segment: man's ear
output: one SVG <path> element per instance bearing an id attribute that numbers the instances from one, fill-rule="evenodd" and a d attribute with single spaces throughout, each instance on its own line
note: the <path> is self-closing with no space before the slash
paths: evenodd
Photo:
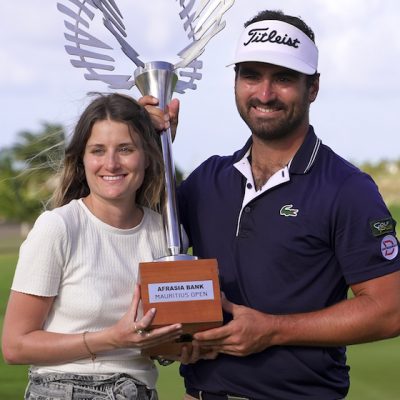
<path id="1" fill-rule="evenodd" d="M 320 75 L 319 72 L 313 81 L 309 89 L 309 101 L 310 103 L 314 102 L 317 97 L 319 90 L 319 81 Z"/>

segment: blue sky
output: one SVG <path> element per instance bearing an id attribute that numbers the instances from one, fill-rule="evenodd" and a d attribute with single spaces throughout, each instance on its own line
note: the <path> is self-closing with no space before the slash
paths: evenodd
<path id="1" fill-rule="evenodd" d="M 197 90 L 176 96 L 181 100 L 181 110 L 179 132 L 173 147 L 175 163 L 187 173 L 212 154 L 229 154 L 241 147 L 249 135 L 249 131 L 237 114 L 233 94 L 233 68 L 225 66 L 231 59 L 244 22 L 263 9 L 281 9 L 287 13 L 302 17 L 314 30 L 320 54 L 321 89 L 317 100 L 311 107 L 311 122 L 322 141 L 344 157 L 355 162 L 400 158 L 399 133 L 397 114 L 400 104 L 400 40 L 397 26 L 400 15 L 400 3 L 396 0 L 268 0 L 236 0 L 234 6 L 225 14 L 226 28 L 213 38 L 200 58 L 203 62 L 202 77 Z M 62 123 L 69 132 L 87 103 L 87 93 L 91 91 L 109 91 L 104 83 L 84 80 L 83 70 L 73 68 L 64 49 L 64 15 L 57 11 L 55 0 L 35 0 L 20 2 L 1 2 L 0 9 L 2 20 L 0 79 L 0 105 L 2 112 L 2 131 L 0 137 L 0 147 L 8 146 L 16 141 L 18 132 L 24 130 L 39 131 L 42 122 Z M 179 0 L 116 0 L 123 15 L 128 35 L 127 40 L 145 62 L 154 60 L 177 61 L 176 54 L 188 44 L 178 13 Z M 116 50 L 116 72 L 131 75 L 136 67 L 121 53 Z M 91 28 L 95 34 L 104 35 L 104 29 L 96 16 Z M 138 98 L 139 94 L 135 88 L 124 92 Z M 109 43 L 114 46 L 115 42 L 108 35 Z M 64 4 L 70 4 L 68 0 L 59 0 Z"/>

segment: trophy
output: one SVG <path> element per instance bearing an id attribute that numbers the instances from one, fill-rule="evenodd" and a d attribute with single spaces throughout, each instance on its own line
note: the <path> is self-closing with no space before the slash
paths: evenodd
<path id="1" fill-rule="evenodd" d="M 142 95 L 151 95 L 159 99 L 159 108 L 164 109 L 171 99 L 173 92 L 184 93 L 186 89 L 196 89 L 195 81 L 201 79 L 202 62 L 197 58 L 204 52 L 206 44 L 226 26 L 221 16 L 233 5 L 234 0 L 199 0 L 197 10 L 194 9 L 196 0 L 178 0 L 181 10 L 179 14 L 190 43 L 178 53 L 179 59 L 175 64 L 163 61 L 143 62 L 136 51 L 126 40 L 127 35 L 122 16 L 115 0 L 70 0 L 70 8 L 58 2 L 57 8 L 73 22 L 65 20 L 65 26 L 69 32 L 64 35 L 71 44 L 65 46 L 67 53 L 72 56 L 71 62 L 74 67 L 86 69 L 85 79 L 103 81 L 112 89 L 131 89 L 135 84 Z M 179 355 L 182 344 L 192 340 L 192 334 L 198 331 L 220 326 L 222 322 L 222 314 L 217 261 L 213 259 L 202 259 L 182 253 L 182 243 L 181 230 L 178 217 L 175 189 L 175 171 L 172 153 L 171 131 L 167 129 L 161 133 L 161 146 L 163 155 L 165 176 L 165 189 L 162 216 L 168 251 L 162 259 L 139 263 L 139 275 L 143 313 L 154 307 L 158 310 L 151 327 L 155 328 L 175 323 L 183 323 L 183 335 L 177 341 L 158 346 L 145 352 L 149 355 Z M 112 47 L 89 33 L 90 23 L 98 12 L 102 16 L 104 25 L 118 43 L 122 51 L 137 67 L 134 71 L 134 76 L 104 73 L 104 71 L 113 71 L 115 59 L 108 54 Z M 106 54 L 100 52 L 102 48 Z"/>

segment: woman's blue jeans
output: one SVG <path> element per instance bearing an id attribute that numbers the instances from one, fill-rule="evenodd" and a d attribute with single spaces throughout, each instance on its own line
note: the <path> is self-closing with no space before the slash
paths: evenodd
<path id="1" fill-rule="evenodd" d="M 45 374 L 38 374 L 29 372 L 29 382 L 25 394 L 25 400 L 158 400 L 158 398 L 156 390 L 149 389 L 141 382 L 126 374 L 100 375 L 86 375 L 49 373 Z"/>

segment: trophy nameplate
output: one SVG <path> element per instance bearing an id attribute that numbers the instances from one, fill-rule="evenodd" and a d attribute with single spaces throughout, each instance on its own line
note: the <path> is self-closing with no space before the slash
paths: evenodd
<path id="1" fill-rule="evenodd" d="M 140 279 L 142 306 L 144 314 L 151 308 L 156 308 L 156 314 L 152 324 L 152 329 L 175 323 L 182 323 L 183 333 L 179 340 L 152 348 L 146 351 L 147 354 L 155 356 L 160 355 L 179 354 L 181 345 L 190 342 L 193 334 L 200 331 L 217 327 L 222 324 L 221 298 L 218 277 L 218 267 L 215 259 L 201 259 L 195 260 L 164 261 L 140 263 Z"/>

